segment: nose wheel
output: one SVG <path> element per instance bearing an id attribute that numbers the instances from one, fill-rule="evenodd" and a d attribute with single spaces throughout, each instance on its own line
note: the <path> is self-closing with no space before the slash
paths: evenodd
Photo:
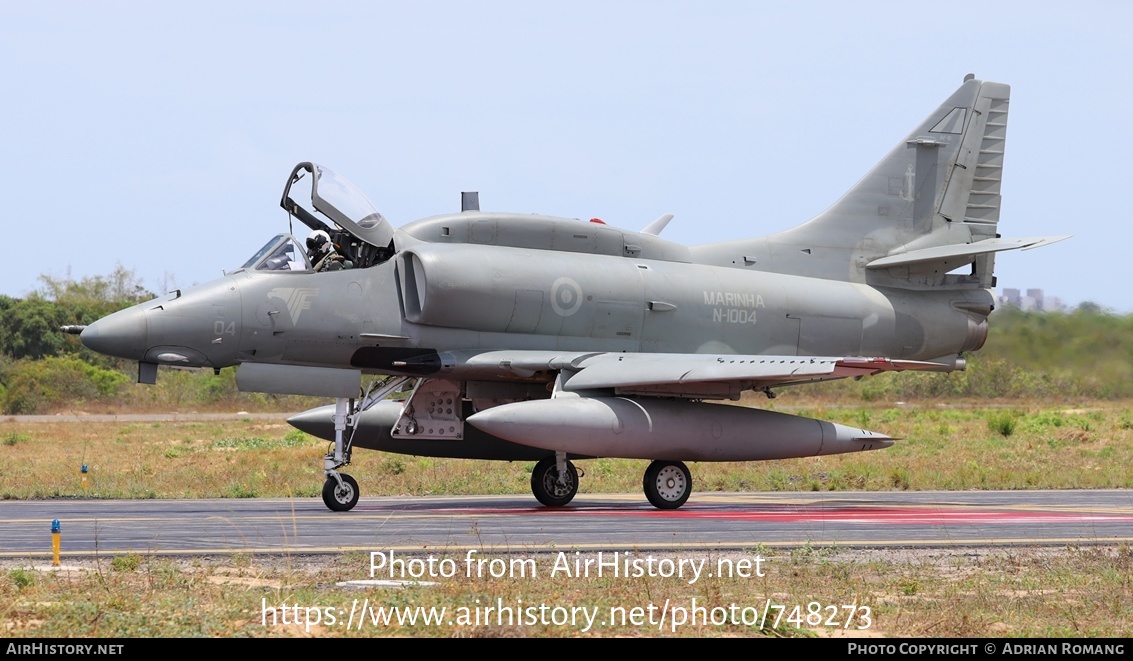
<path id="1" fill-rule="evenodd" d="M 691 473 L 683 462 L 653 461 L 645 472 L 643 480 L 643 487 L 646 497 L 653 506 L 659 509 L 676 509 L 682 506 L 687 500 L 691 492 Z"/>
<path id="2" fill-rule="evenodd" d="M 323 503 L 331 510 L 336 511 L 347 511 L 353 508 L 358 502 L 360 493 L 358 484 L 354 478 L 347 474 L 339 473 L 341 484 L 332 476 L 328 477 L 322 490 Z"/>

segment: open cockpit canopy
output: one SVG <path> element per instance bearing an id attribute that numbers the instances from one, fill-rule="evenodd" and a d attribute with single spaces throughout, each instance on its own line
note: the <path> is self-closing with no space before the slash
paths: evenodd
<path id="1" fill-rule="evenodd" d="M 328 234 L 339 251 L 357 267 L 366 267 L 386 260 L 392 255 L 394 230 L 387 220 L 353 184 L 323 166 L 309 162 L 302 162 L 295 167 L 288 178 L 280 205 L 292 216 L 314 231 L 321 230 Z M 305 201 L 299 203 L 296 197 Z"/>

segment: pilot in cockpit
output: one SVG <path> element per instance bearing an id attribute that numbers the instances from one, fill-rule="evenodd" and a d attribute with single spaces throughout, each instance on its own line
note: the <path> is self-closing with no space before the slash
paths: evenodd
<path id="1" fill-rule="evenodd" d="M 349 267 L 350 263 L 337 251 L 328 233 L 323 230 L 314 230 L 306 240 L 309 260 L 314 266 L 316 272 L 338 270 Z"/>

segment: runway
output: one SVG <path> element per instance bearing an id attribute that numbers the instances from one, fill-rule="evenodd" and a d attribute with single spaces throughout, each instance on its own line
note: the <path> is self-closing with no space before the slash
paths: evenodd
<path id="1" fill-rule="evenodd" d="M 673 511 L 655 510 L 638 494 L 580 494 L 568 508 L 542 508 L 531 496 L 365 497 L 352 512 L 330 513 L 319 499 L 85 500 L 0 501 L 0 558 L 39 558 L 51 556 L 51 521 L 61 521 L 62 557 L 83 557 L 129 553 L 162 555 L 265 554 L 312 554 L 364 551 L 434 552 L 474 549 L 483 552 L 578 550 L 735 550 L 813 546 L 851 548 L 1087 545 L 1133 543 L 1133 490 L 1065 491 L 873 492 L 784 492 L 749 494 L 695 493 L 683 508 Z"/>

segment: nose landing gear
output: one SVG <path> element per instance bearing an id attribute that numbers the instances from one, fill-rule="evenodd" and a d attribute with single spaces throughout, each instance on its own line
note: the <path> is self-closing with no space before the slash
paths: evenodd
<path id="1" fill-rule="evenodd" d="M 394 391 L 407 381 L 410 377 L 391 377 L 379 383 L 373 384 L 367 393 L 356 405 L 354 399 L 337 398 L 334 419 L 335 437 L 333 450 L 324 457 L 324 473 L 327 477 L 322 490 L 323 503 L 332 511 L 350 511 L 357 503 L 361 494 L 356 480 L 348 474 L 340 473 L 339 469 L 349 464 L 358 414 L 368 409 Z"/>

